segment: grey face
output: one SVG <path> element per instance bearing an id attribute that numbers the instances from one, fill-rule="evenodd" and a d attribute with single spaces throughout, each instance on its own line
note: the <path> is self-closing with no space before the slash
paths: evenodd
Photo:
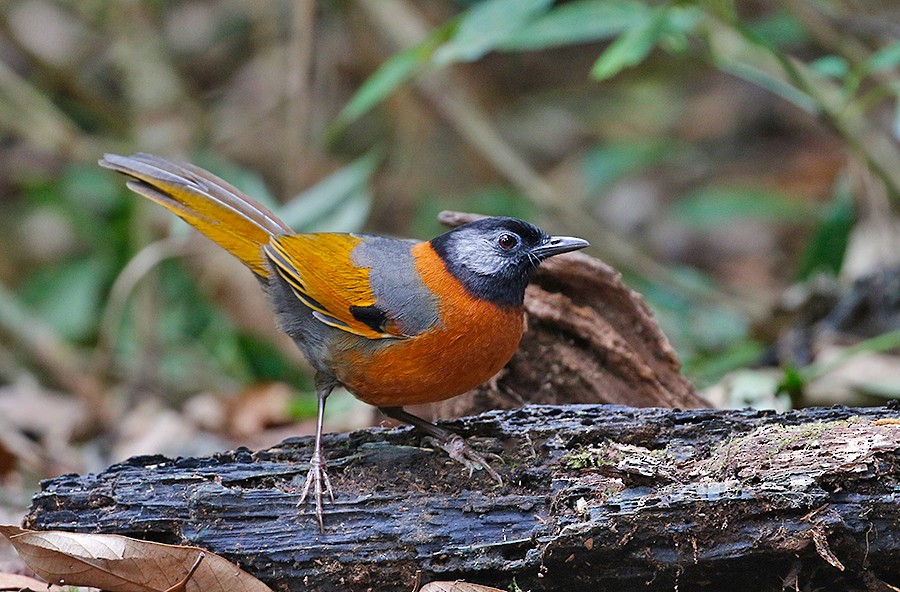
<path id="1" fill-rule="evenodd" d="M 543 259 L 553 255 L 582 248 L 589 244 L 584 240 L 567 237 L 550 237 L 534 225 L 514 218 L 497 217 L 484 219 L 461 226 L 432 240 L 431 245 L 442 258 L 449 272 L 459 280 L 471 294 L 478 298 L 504 306 L 517 306 L 522 304 L 525 288 L 532 273 Z"/>
<path id="2" fill-rule="evenodd" d="M 462 268 L 473 274 L 481 276 L 503 276 L 513 273 L 527 273 L 529 267 L 536 268 L 540 261 L 539 257 L 531 255 L 531 249 L 539 245 L 544 236 L 542 233 L 536 236 L 532 233 L 524 237 L 510 228 L 495 228 L 461 227 L 454 235 L 453 240 L 447 242 L 447 256 Z"/>

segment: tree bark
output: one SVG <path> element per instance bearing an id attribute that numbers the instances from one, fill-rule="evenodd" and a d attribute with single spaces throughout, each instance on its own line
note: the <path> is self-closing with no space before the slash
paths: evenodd
<path id="1" fill-rule="evenodd" d="M 68 475 L 44 482 L 25 522 L 28 528 L 117 533 L 164 542 L 196 545 L 224 555 L 277 590 L 411 590 L 418 570 L 423 581 L 456 579 L 508 588 L 514 581 L 522 590 L 813 590 L 896 590 L 900 583 L 900 406 L 873 409 L 819 408 L 788 412 L 646 409 L 599 405 L 535 406 L 465 418 L 445 424 L 485 452 L 499 454 L 506 462 L 494 464 L 506 481 L 496 488 L 482 470 L 470 478 L 442 453 L 419 447 L 419 436 L 407 428 L 327 435 L 326 445 L 337 501 L 326 506 L 325 533 L 319 533 L 309 505 L 297 506 L 299 492 L 292 482 L 306 474 L 312 439 L 297 438 L 256 453 L 243 449 L 206 458 L 137 457 L 95 475 Z"/>

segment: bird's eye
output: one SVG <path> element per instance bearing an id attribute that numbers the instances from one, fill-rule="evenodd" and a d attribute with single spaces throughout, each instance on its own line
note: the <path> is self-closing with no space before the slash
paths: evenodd
<path id="1" fill-rule="evenodd" d="M 498 243 L 501 248 L 505 250 L 509 250 L 517 246 L 519 241 L 517 237 L 512 234 L 505 233 L 500 235 L 498 239 Z"/>

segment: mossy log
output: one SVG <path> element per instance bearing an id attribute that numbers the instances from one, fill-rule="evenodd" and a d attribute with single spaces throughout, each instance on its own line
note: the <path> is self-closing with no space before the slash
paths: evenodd
<path id="1" fill-rule="evenodd" d="M 422 581 L 458 579 L 507 588 L 514 582 L 523 590 L 813 590 L 896 590 L 900 581 L 900 408 L 815 408 L 780 414 L 762 411 L 680 410 L 594 405 L 528 407 L 465 418 L 444 424 L 467 438 L 477 448 L 504 458 L 496 466 L 506 483 L 497 488 L 481 470 L 471 478 L 441 452 L 421 447 L 418 435 L 407 428 L 364 430 L 325 438 L 337 503 L 326 506 L 326 532 L 319 533 L 309 506 L 297 506 L 299 492 L 292 482 L 306 474 L 312 439 L 299 437 L 258 453 L 244 449 L 205 458 L 138 457 L 91 476 L 68 475 L 44 482 L 25 521 L 28 528 L 116 533 L 165 542 L 198 545 L 225 556 L 278 590 L 411 590 L 418 571 Z"/>

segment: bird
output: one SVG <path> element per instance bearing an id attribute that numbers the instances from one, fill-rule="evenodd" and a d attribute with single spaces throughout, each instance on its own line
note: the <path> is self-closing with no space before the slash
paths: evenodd
<path id="1" fill-rule="evenodd" d="M 325 403 L 332 390 L 341 385 L 357 398 L 380 409 L 386 416 L 417 427 L 468 469 L 482 468 L 501 485 L 501 476 L 458 435 L 404 410 L 404 406 L 441 401 L 468 391 L 490 380 L 512 358 L 525 331 L 524 293 L 532 273 L 546 258 L 590 246 L 586 239 L 564 236 L 551 236 L 532 224 L 513 217 L 487 217 L 456 227 L 426 242 L 362 233 L 296 233 L 268 209 L 222 179 L 195 165 L 146 153 L 125 156 L 106 154 L 98 164 L 128 177 L 126 187 L 173 212 L 242 262 L 257 278 L 271 305 L 279 327 L 295 342 L 313 368 L 318 407 L 314 447 L 298 506 L 304 504 L 312 493 L 319 530 L 324 531 L 324 497 L 335 503 L 322 443 Z"/>

